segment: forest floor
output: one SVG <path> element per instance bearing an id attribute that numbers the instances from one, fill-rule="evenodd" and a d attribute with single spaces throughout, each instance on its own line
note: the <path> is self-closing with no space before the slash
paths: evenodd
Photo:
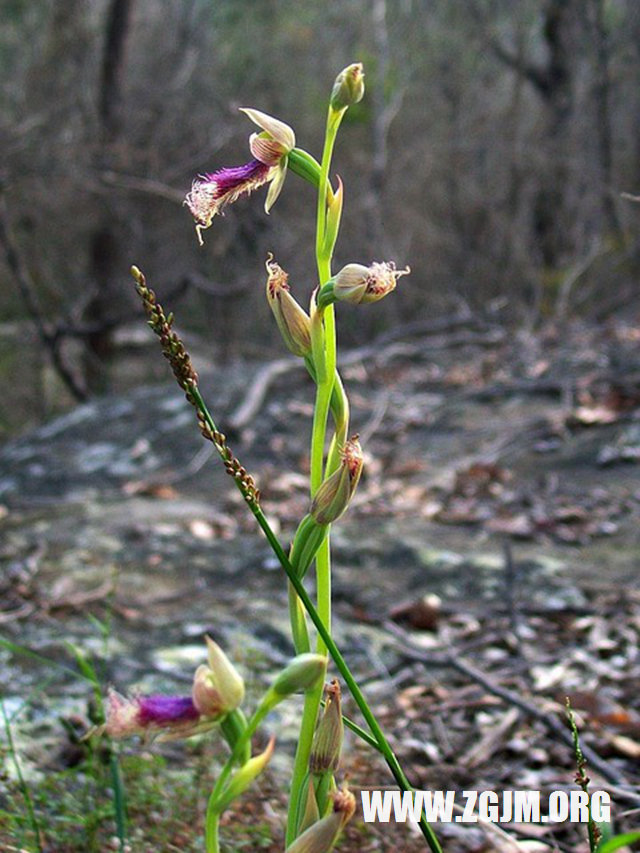
<path id="1" fill-rule="evenodd" d="M 565 714 L 567 696 L 577 718 L 591 789 L 610 792 L 616 831 L 640 827 L 640 571 L 640 329 L 629 322 L 613 321 L 603 327 L 572 326 L 513 338 L 497 328 L 457 328 L 386 342 L 350 355 L 341 368 L 365 453 L 365 473 L 349 514 L 334 529 L 336 633 L 415 787 L 434 790 L 540 790 L 543 812 L 552 791 L 575 789 L 576 762 Z M 180 413 L 169 430 L 170 394 L 164 391 L 144 406 L 144 395 L 99 404 L 7 446 L 0 456 L 4 579 L 0 588 L 0 617 L 4 636 L 42 654 L 64 639 L 87 643 L 87 614 L 110 620 L 110 630 L 117 639 L 115 681 L 125 685 L 140 678 L 139 662 L 152 667 L 158 643 L 183 645 L 206 625 L 213 608 L 227 642 L 259 643 L 245 657 L 247 667 L 263 654 L 263 675 L 290 646 L 277 611 L 285 609 L 283 584 L 223 476 L 212 471 Z M 203 374 L 203 387 L 222 407 L 232 447 L 260 483 L 264 511 L 287 538 L 306 508 L 306 449 L 311 393 L 301 373 L 280 362 L 259 372 L 221 379 Z M 163 795 L 157 767 L 143 785 L 140 764 L 128 766 L 133 786 L 146 793 L 130 805 L 139 828 L 131 851 L 200 851 L 194 836 L 210 772 L 207 747 L 163 757 L 190 768 L 189 781 L 172 781 L 173 807 Z M 588 851 L 586 826 L 575 824 L 452 824 L 436 826 L 447 853 L 502 851 Z M 287 767 L 276 762 L 248 797 L 226 815 L 223 832 L 233 850 L 281 850 L 284 803 L 281 782 Z M 389 823 L 363 824 L 360 805 L 339 849 L 347 853 L 426 850 L 414 826 Z M 341 772 L 358 798 L 363 787 L 390 785 L 385 766 L 349 735 Z M 47 741 L 47 759 L 27 736 L 25 750 L 36 770 L 58 753 L 58 771 L 83 763 L 87 756 L 69 746 L 60 728 Z M 96 848 L 43 838 L 43 851 L 104 850 L 113 827 L 107 819 L 94 832 Z M 35 667 L 11 654 L 1 660 L 4 677 L 33 688 Z M 21 795 L 14 791 L 5 803 L 6 849 L 17 849 L 15 825 L 6 815 Z M 60 793 L 57 787 L 40 806 L 46 812 Z M 346 713 L 358 716 L 347 696 Z M 107 565 L 119 576 L 109 583 Z"/>

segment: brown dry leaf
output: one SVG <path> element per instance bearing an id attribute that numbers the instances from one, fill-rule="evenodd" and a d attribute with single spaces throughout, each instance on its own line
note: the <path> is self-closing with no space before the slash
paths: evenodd
<path id="1" fill-rule="evenodd" d="M 454 487 L 454 493 L 466 497 L 495 494 L 495 486 L 504 484 L 509 478 L 509 472 L 494 463 L 477 462 L 470 465 L 467 469 L 456 472 Z"/>
<path id="2" fill-rule="evenodd" d="M 427 594 L 416 601 L 404 602 L 392 608 L 389 615 L 394 621 L 407 623 L 412 629 L 432 631 L 436 630 L 441 614 L 442 599 L 434 594 Z"/>

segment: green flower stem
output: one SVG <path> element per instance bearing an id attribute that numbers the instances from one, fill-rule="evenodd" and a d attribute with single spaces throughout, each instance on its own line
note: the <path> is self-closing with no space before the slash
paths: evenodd
<path id="1" fill-rule="evenodd" d="M 310 492 L 312 499 L 322 482 L 324 473 L 324 455 L 327 421 L 336 373 L 336 350 L 335 323 L 333 306 L 317 311 L 312 305 L 311 324 L 312 355 L 317 385 L 312 431 Z M 318 190 L 316 239 L 316 259 L 320 286 L 331 278 L 331 259 L 333 247 L 326 244 L 327 211 L 330 162 L 338 129 L 345 110 L 337 111 L 329 108 Z M 306 774 L 316 721 L 322 697 L 322 687 L 306 695 L 294 766 L 289 807 L 286 841 L 289 845 L 296 836 L 296 825 L 303 785 Z M 318 613 L 326 635 L 331 635 L 331 589 L 330 538 L 328 533 L 316 555 L 316 582 Z M 317 639 L 317 653 L 326 655 L 328 646 L 321 632 Z"/>

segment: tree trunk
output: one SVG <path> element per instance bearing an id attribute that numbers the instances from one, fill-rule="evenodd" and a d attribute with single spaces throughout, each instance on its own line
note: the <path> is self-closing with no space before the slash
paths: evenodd
<path id="1" fill-rule="evenodd" d="M 85 366 L 88 387 L 93 391 L 104 392 L 108 387 L 107 366 L 113 350 L 114 317 L 122 314 L 122 301 L 126 297 L 120 285 L 124 277 L 125 265 L 120 255 L 119 248 L 117 215 L 106 205 L 100 212 L 98 222 L 90 240 L 89 277 L 96 291 L 86 307 L 85 318 L 95 330 L 88 339 Z M 95 167 L 99 173 L 112 168 L 117 147 L 121 139 L 121 112 L 125 71 L 125 50 L 130 28 L 134 0 L 111 0 L 107 14 L 102 69 L 98 99 L 98 115 L 101 142 L 95 157 Z"/>

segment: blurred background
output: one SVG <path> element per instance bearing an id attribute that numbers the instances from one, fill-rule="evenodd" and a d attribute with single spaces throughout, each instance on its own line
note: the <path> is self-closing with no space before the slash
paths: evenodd
<path id="1" fill-rule="evenodd" d="M 640 191 L 640 4 L 634 0 L 347 0 L 335 3 L 260 0 L 3 0 L 0 36 L 1 99 L 0 310 L 0 438 L 19 432 L 84 399 L 168 376 L 134 297 L 128 266 L 139 264 L 190 344 L 201 349 L 213 368 L 240 359 L 271 359 L 284 353 L 264 299 L 264 261 L 269 250 L 288 272 L 294 294 L 305 304 L 315 283 L 313 253 L 315 203 L 313 189 L 291 174 L 270 217 L 263 212 L 264 190 L 238 202 L 205 233 L 205 246 L 200 248 L 183 199 L 195 174 L 248 161 L 251 125 L 237 108 L 252 105 L 293 125 L 299 145 L 320 157 L 327 98 L 336 74 L 352 61 L 364 62 L 367 90 L 364 101 L 348 112 L 337 146 L 333 170 L 345 180 L 345 216 L 335 264 L 391 259 L 414 270 L 401 284 L 402 298 L 387 300 L 372 311 L 341 311 L 341 341 L 349 347 L 368 342 L 387 328 L 456 317 L 488 315 L 508 328 L 531 330 L 576 319 L 596 323 L 638 309 L 638 205 L 632 197 Z"/>

